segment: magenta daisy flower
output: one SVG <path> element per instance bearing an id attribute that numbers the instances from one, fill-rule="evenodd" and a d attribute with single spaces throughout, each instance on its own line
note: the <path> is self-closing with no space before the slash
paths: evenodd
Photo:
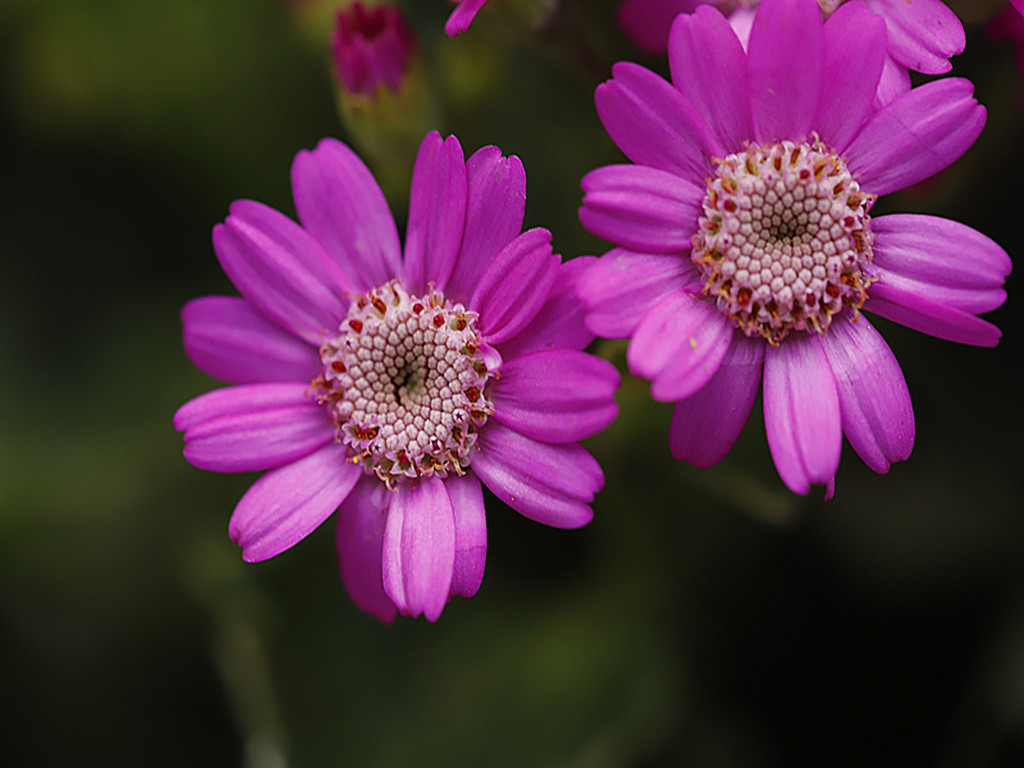
<path id="1" fill-rule="evenodd" d="M 458 5 L 451 13 L 445 25 L 445 31 L 450 37 L 454 37 L 468 29 L 477 14 L 488 0 L 450 0 Z"/>
<path id="2" fill-rule="evenodd" d="M 944 74 L 952 69 L 948 58 L 963 52 L 966 41 L 964 29 L 955 13 L 939 0 L 862 0 L 865 6 L 885 20 L 887 36 L 882 44 L 886 50 L 885 63 L 879 85 L 879 97 L 884 104 L 910 87 L 908 70 L 931 74 Z M 677 14 L 692 13 L 702 6 L 711 5 L 728 14 L 731 23 L 745 45 L 760 0 L 625 0 L 619 8 L 618 17 L 621 26 L 634 43 L 648 53 L 661 54 L 666 51 L 670 26 Z M 822 14 L 826 19 L 849 0 L 816 0 Z"/>
<path id="3" fill-rule="evenodd" d="M 601 336 L 632 338 L 626 355 L 632 372 L 651 380 L 653 398 L 676 403 L 670 428 L 670 447 L 676 458 L 707 468 L 727 455 L 747 419 L 763 379 L 764 415 L 770 451 L 782 479 L 793 492 L 807 493 L 811 484 L 834 484 L 843 433 L 863 460 L 878 473 L 909 456 L 914 440 L 914 417 L 904 377 L 891 351 L 861 309 L 945 339 L 983 346 L 996 345 L 1000 330 L 976 316 L 1002 305 L 1010 258 L 994 241 L 960 223 L 926 215 L 868 215 L 876 197 L 918 182 L 946 167 L 973 143 L 986 119 L 967 80 L 948 78 L 916 88 L 879 111 L 872 102 L 883 65 L 884 22 L 858 2 L 844 5 L 824 25 L 815 0 L 765 0 L 758 11 L 746 53 L 728 21 L 712 7 L 678 18 L 672 27 L 669 54 L 673 85 L 634 63 L 617 64 L 613 79 L 597 88 L 596 106 L 608 134 L 636 165 L 607 166 L 585 176 L 581 221 L 590 231 L 621 246 L 601 258 L 578 289 L 588 308 L 587 324 Z"/>
<path id="4" fill-rule="evenodd" d="M 481 583 L 486 549 L 483 485 L 524 516 L 552 526 L 572 529 L 590 522 L 592 498 L 604 483 L 599 465 L 578 442 L 604 428 L 617 414 L 613 397 L 620 378 L 612 365 L 581 351 L 592 339 L 574 290 L 590 259 L 560 263 L 545 229 L 522 231 L 526 182 L 521 162 L 487 146 L 466 161 L 458 141 L 431 133 L 424 139 L 415 165 L 404 254 L 385 198 L 365 165 L 344 145 L 329 138 L 295 158 L 291 177 L 300 225 L 275 210 L 253 201 L 238 201 L 213 233 L 215 255 L 243 297 L 210 296 L 191 301 L 182 311 L 185 350 L 200 370 L 237 385 L 207 393 L 185 404 L 174 417 L 175 428 L 185 432 L 185 458 L 199 468 L 221 472 L 268 470 L 243 496 L 230 520 L 230 532 L 248 562 L 271 558 L 299 542 L 337 510 L 337 547 L 342 579 L 357 606 L 387 622 L 399 611 L 436 620 L 451 595 L 473 596 Z"/>

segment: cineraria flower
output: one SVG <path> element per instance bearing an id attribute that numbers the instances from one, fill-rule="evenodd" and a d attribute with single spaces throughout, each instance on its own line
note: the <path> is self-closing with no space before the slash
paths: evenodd
<path id="1" fill-rule="evenodd" d="M 939 0 L 863 0 L 867 8 L 885 19 L 887 38 L 882 44 L 887 51 L 882 77 L 879 83 L 879 98 L 883 104 L 911 87 L 907 69 L 929 74 L 941 74 L 950 71 L 949 57 L 963 52 L 966 41 L 963 27 L 955 13 Z M 674 18 L 681 13 L 694 13 L 700 6 L 711 5 L 728 14 L 731 23 L 742 41 L 746 44 L 759 0 L 625 0 L 619 8 L 618 18 L 620 24 L 635 45 L 648 53 L 661 54 L 666 51 L 669 29 Z M 848 0 L 816 0 L 823 16 L 827 18 Z"/>
<path id="2" fill-rule="evenodd" d="M 400 90 L 415 47 L 415 38 L 398 6 L 380 5 L 367 9 L 358 0 L 349 7 L 337 12 L 336 28 L 330 40 L 336 75 L 347 92 L 371 98 L 375 97 L 379 88 L 386 87 L 397 94 Z"/>
<path id="3" fill-rule="evenodd" d="M 748 53 L 719 11 L 704 7 L 672 24 L 669 55 L 673 84 L 636 64 L 618 63 L 612 80 L 597 88 L 596 106 L 608 134 L 635 164 L 602 167 L 585 176 L 581 221 L 592 232 L 620 246 L 602 257 L 581 282 L 579 293 L 588 305 L 588 325 L 601 336 L 632 337 L 626 357 L 633 373 L 651 380 L 654 399 L 675 402 L 669 442 L 675 458 L 708 468 L 727 455 L 747 419 L 763 379 L 764 416 L 770 452 L 783 482 L 796 493 L 807 493 L 811 484 L 826 484 L 832 493 L 843 433 L 863 460 L 877 473 L 908 457 L 914 440 L 913 411 L 904 378 L 891 350 L 861 311 L 866 310 L 943 339 L 994 347 L 1000 330 L 975 315 L 1000 307 L 1011 262 L 1002 247 L 961 223 L 925 215 L 869 216 L 875 198 L 928 178 L 960 156 L 979 135 L 986 117 L 967 80 L 947 78 L 914 89 L 878 111 L 872 100 L 882 67 L 884 23 L 857 1 L 843 6 L 823 25 L 815 0 L 764 0 L 754 22 Z"/>
<path id="4" fill-rule="evenodd" d="M 314 151 L 298 153 L 291 172 L 300 224 L 258 202 L 238 201 L 213 233 L 214 252 L 242 297 L 209 296 L 191 301 L 182 310 L 185 350 L 199 369 L 237 386 L 216 390 L 186 403 L 175 415 L 175 428 L 185 432 L 185 458 L 199 468 L 222 472 L 269 470 L 244 494 L 230 521 L 230 532 L 248 562 L 272 558 L 307 536 L 337 509 L 337 547 L 342 579 L 357 606 L 387 622 L 397 611 L 436 620 L 451 595 L 473 596 L 482 579 L 487 545 L 482 482 L 500 499 L 527 517 L 555 527 L 574 528 L 590 522 L 592 498 L 604 483 L 600 467 L 578 441 L 603 429 L 615 417 L 618 375 L 611 364 L 580 351 L 592 340 L 574 290 L 588 259 L 560 263 L 543 228 L 522 232 L 526 182 L 521 162 L 488 146 L 466 160 L 455 136 L 444 140 L 435 132 L 424 138 L 415 164 L 404 254 L 386 200 L 365 165 L 342 143 L 325 138 Z"/>
<path id="5" fill-rule="evenodd" d="M 445 30 L 450 37 L 454 37 L 468 29 L 478 12 L 485 4 L 488 0 L 450 0 L 455 3 L 458 3 L 457 7 L 453 10 L 446 23 Z"/>

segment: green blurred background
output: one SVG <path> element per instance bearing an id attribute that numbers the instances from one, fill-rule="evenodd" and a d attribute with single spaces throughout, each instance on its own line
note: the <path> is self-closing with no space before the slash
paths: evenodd
<path id="1" fill-rule="evenodd" d="M 273 0 L 0 0 L 0 702 L 0 766 L 558 766 L 585 768 L 680 766 L 1014 766 L 1024 764 L 1024 509 L 1021 503 L 1021 322 L 1011 276 L 1009 305 L 992 315 L 1006 335 L 995 351 L 960 347 L 878 321 L 904 368 L 917 414 L 917 446 L 911 460 L 877 477 L 846 446 L 833 502 L 789 495 L 772 468 L 757 410 L 735 450 L 719 467 L 704 472 L 672 462 L 666 442 L 670 407 L 649 402 L 646 384 L 625 378 L 618 422 L 589 443 L 608 475 L 592 525 L 578 532 L 557 531 L 532 523 L 490 499 L 488 570 L 478 597 L 451 603 L 438 624 L 406 619 L 384 627 L 351 606 L 337 578 L 331 524 L 271 562 L 245 566 L 226 532 L 229 513 L 253 477 L 206 474 L 187 465 L 170 418 L 177 406 L 216 384 L 191 368 L 180 348 L 179 306 L 194 296 L 233 291 L 214 259 L 208 233 L 235 198 L 254 198 L 291 212 L 288 168 L 293 154 L 327 136 L 349 137 L 339 120 L 326 55 L 323 3 L 289 8 Z M 567 0 L 562 31 L 537 36 L 497 1 L 455 42 L 440 35 L 449 6 L 438 0 L 405 3 L 422 43 L 421 67 L 443 131 L 457 133 L 468 152 L 491 142 L 524 159 L 529 185 L 527 224 L 549 227 L 566 257 L 602 251 L 575 220 L 582 173 L 620 158 L 592 110 L 592 90 L 617 58 L 638 58 L 613 28 L 613 0 Z M 876 211 L 928 211 L 965 221 L 1022 254 L 1022 87 L 1010 50 L 975 23 L 953 73 L 973 78 L 991 119 L 976 147 L 942 177 L 880 203 Z M 399 223 L 405 218 L 401 178 L 388 189 Z M 979 23 L 996 2 L 957 5 Z M 609 343 L 597 349 L 622 365 L 624 344 Z"/>

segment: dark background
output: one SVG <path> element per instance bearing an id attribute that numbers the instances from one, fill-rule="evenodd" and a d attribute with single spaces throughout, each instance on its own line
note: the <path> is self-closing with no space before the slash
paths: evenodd
<path id="1" fill-rule="evenodd" d="M 1024 764 L 1024 526 L 1021 499 L 1021 319 L 1012 275 L 1008 305 L 990 316 L 1005 333 L 995 351 L 958 346 L 877 321 L 904 368 L 917 416 L 917 445 L 911 460 L 878 477 L 845 446 L 833 502 L 787 493 L 772 467 L 758 410 L 729 458 L 707 472 L 673 462 L 666 447 L 670 407 L 650 402 L 645 383 L 625 378 L 617 423 L 588 443 L 608 475 L 590 527 L 565 533 L 532 523 L 490 499 L 488 569 L 479 595 L 450 604 L 438 624 L 403 619 L 385 627 L 353 608 L 337 579 L 330 523 L 272 562 L 245 566 L 226 532 L 230 510 L 254 477 L 206 474 L 187 465 L 170 418 L 180 403 L 216 385 L 191 367 L 180 349 L 179 306 L 194 296 L 232 291 L 213 258 L 209 232 L 235 198 L 255 198 L 292 213 L 287 169 L 295 153 L 328 135 L 352 139 L 338 118 L 324 40 L 325 3 L 289 9 L 271 0 L 0 0 L 0 701 L 0 764 L 7 766 L 567 766 L 1012 766 Z M 490 142 L 524 159 L 529 183 L 528 225 L 548 226 L 566 257 L 602 251 L 575 221 L 582 173 L 620 158 L 592 110 L 592 88 L 617 58 L 640 59 L 614 31 L 612 0 L 570 2 L 562 36 L 523 32 L 496 0 L 459 41 L 441 37 L 447 5 L 438 0 L 406 2 L 423 47 L 418 67 L 445 132 L 456 132 L 468 153 Z M 881 201 L 876 211 L 924 211 L 961 220 L 994 237 L 1015 257 L 1022 252 L 1022 85 L 1008 42 L 994 43 L 977 22 L 953 73 L 972 78 L 990 116 L 986 131 L 965 157 L 939 178 Z M 405 180 L 398 177 L 386 189 L 402 223 Z M 960 3 L 979 23 L 994 4 Z M 595 348 L 622 365 L 623 342 Z M 575 10 L 586 9 L 581 47 Z"/>

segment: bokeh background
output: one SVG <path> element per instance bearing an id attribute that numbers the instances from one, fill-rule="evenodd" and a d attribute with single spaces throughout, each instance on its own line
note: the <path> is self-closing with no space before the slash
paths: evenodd
<path id="1" fill-rule="evenodd" d="M 450 604 L 438 624 L 406 619 L 385 627 L 353 608 L 337 579 L 331 523 L 269 563 L 246 565 L 227 535 L 228 514 L 254 477 L 206 474 L 186 464 L 170 417 L 182 402 L 216 385 L 190 366 L 180 348 L 179 307 L 195 295 L 233 292 L 211 253 L 210 231 L 236 197 L 255 198 L 292 213 L 288 170 L 293 154 L 327 136 L 352 139 L 338 115 L 326 44 L 330 0 L 288 5 L 272 0 L 0 0 L 0 703 L 0 766 L 562 766 L 573 768 L 688 766 L 1024 766 L 1024 530 L 1019 277 L 1010 276 L 1010 301 L 990 317 L 1005 330 L 997 350 L 961 347 L 878 321 L 902 365 L 917 409 L 917 446 L 911 460 L 877 477 L 845 446 L 834 501 L 788 494 L 771 465 L 758 409 L 731 456 L 704 472 L 672 461 L 666 444 L 670 407 L 649 402 L 646 384 L 625 377 L 617 423 L 587 444 L 607 470 L 591 526 L 560 532 L 529 522 L 490 498 L 488 569 L 479 595 Z M 575 220 L 582 173 L 620 158 L 592 110 L 592 90 L 618 58 L 645 61 L 616 31 L 613 0 L 565 0 L 560 29 L 537 34 L 497 0 L 458 41 L 440 33 L 450 6 L 440 0 L 404 2 L 421 42 L 420 70 L 441 130 L 458 134 L 467 152 L 489 143 L 523 159 L 528 175 L 527 224 L 552 228 L 556 246 L 567 257 L 604 250 Z M 984 22 L 1003 2 L 957 3 L 968 22 L 968 48 L 953 73 L 972 78 L 991 117 L 976 147 L 942 176 L 880 202 L 876 211 L 928 211 L 964 221 L 997 239 L 1018 260 L 1023 252 L 1022 82 L 1008 41 L 993 42 Z M 399 222 L 405 219 L 402 173 L 393 171 L 388 190 Z M 625 345 L 616 341 L 595 348 L 622 366 Z"/>

